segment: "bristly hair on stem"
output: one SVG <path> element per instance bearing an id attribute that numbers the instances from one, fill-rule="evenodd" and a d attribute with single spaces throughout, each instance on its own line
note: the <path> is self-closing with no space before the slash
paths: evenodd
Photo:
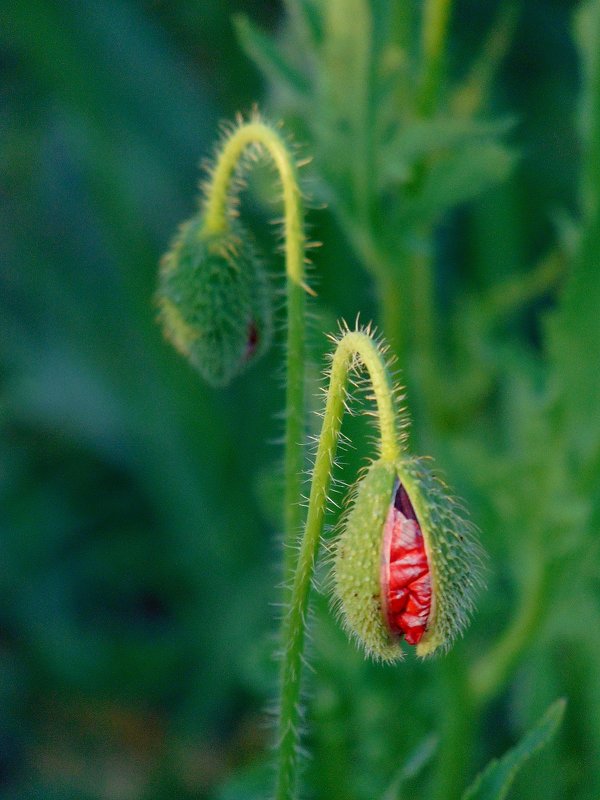
<path id="1" fill-rule="evenodd" d="M 295 796 L 298 756 L 300 709 L 303 657 L 306 635 L 306 617 L 310 589 L 323 528 L 324 516 L 330 493 L 333 467 L 342 419 L 346 406 L 348 378 L 361 363 L 368 369 L 371 390 L 375 396 L 378 410 L 377 422 L 380 435 L 379 452 L 391 459 L 398 457 L 400 450 L 400 435 L 394 403 L 394 390 L 386 365 L 384 347 L 376 344 L 369 328 L 352 331 L 344 325 L 328 370 L 329 387 L 327 392 L 322 425 L 313 469 L 306 525 L 297 559 L 289 606 L 283 622 L 282 636 L 281 699 L 278 732 L 278 768 L 275 800 L 291 800 Z"/>
<path id="2" fill-rule="evenodd" d="M 278 770 L 275 800 L 293 800 L 297 773 L 302 672 L 309 594 L 322 535 L 326 508 L 330 500 L 332 474 L 343 416 L 348 410 L 348 396 L 353 388 L 375 404 L 371 414 L 378 433 L 375 458 L 357 484 L 353 504 L 336 544 L 333 581 L 344 628 L 359 640 L 368 654 L 384 662 L 401 659 L 400 636 L 390 628 L 382 608 L 381 567 L 386 518 L 394 507 L 394 493 L 400 481 L 417 511 L 422 527 L 422 534 L 415 519 L 410 521 L 411 529 L 418 532 L 426 552 L 420 559 L 427 573 L 419 577 L 426 588 L 414 589 L 409 602 L 428 600 L 415 626 L 408 606 L 403 620 L 410 643 L 417 644 L 417 654 L 424 656 L 447 646 L 462 628 L 472 605 L 471 592 L 477 583 L 475 559 L 468 557 L 477 551 L 470 544 L 468 523 L 459 526 L 451 510 L 431 510 L 427 505 L 440 501 L 435 492 L 423 492 L 421 473 L 413 468 L 417 462 L 405 450 L 407 420 L 402 404 L 404 396 L 391 375 L 391 365 L 386 345 L 369 326 L 361 328 L 358 323 L 355 331 L 342 324 L 339 335 L 331 337 L 335 346 L 327 373 L 328 387 L 312 477 L 305 530 L 298 555 L 288 610 L 282 624 L 281 702 L 278 731 Z M 450 626 L 445 608 L 456 610 L 462 601 L 464 610 Z"/>
<path id="3" fill-rule="evenodd" d="M 301 529 L 303 513 L 298 500 L 301 494 L 304 464 L 305 408 L 306 294 L 314 294 L 306 278 L 306 239 L 303 198 L 297 173 L 305 160 L 298 157 L 296 147 L 282 131 L 280 126 L 269 123 L 254 109 L 247 120 L 239 116 L 235 123 L 224 126 L 212 162 L 205 167 L 207 174 L 201 185 L 202 195 L 199 210 L 181 229 L 162 263 L 157 298 L 160 319 L 166 335 L 212 385 L 219 386 L 226 384 L 267 348 L 272 332 L 273 300 L 264 272 L 264 260 L 258 256 L 254 242 L 238 218 L 239 193 L 245 175 L 258 159 L 265 159 L 274 165 L 278 177 L 283 208 L 282 234 L 286 279 L 286 368 L 284 498 L 284 584 L 291 582 L 294 565 L 294 543 Z"/>

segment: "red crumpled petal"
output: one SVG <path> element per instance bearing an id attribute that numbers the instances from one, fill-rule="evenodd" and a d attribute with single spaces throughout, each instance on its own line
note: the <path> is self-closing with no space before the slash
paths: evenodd
<path id="1" fill-rule="evenodd" d="M 431 608 L 431 577 L 421 530 L 409 497 L 402 484 L 398 484 L 384 527 L 381 573 L 382 606 L 385 619 L 391 633 L 400 636 L 404 636 L 408 644 L 415 645 L 419 642 L 425 632 Z"/>

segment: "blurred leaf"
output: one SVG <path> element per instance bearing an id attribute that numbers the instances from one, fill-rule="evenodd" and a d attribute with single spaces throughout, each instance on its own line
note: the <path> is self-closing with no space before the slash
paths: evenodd
<path id="1" fill-rule="evenodd" d="M 510 750 L 500 759 L 494 759 L 475 780 L 463 795 L 463 800 L 504 800 L 518 772 L 531 756 L 543 747 L 552 737 L 556 732 L 563 718 L 566 702 L 563 698 L 552 704 L 542 717 L 514 748 Z"/>
<path id="2" fill-rule="evenodd" d="M 310 36 L 310 41 L 315 43 L 320 41 L 322 36 L 321 23 L 319 12 L 319 0 L 284 0 L 284 4 L 288 11 L 292 24 L 304 30 L 304 32 Z"/>
<path id="3" fill-rule="evenodd" d="M 411 779 L 417 776 L 424 768 L 428 764 L 438 748 L 439 740 L 437 735 L 431 734 L 424 738 L 409 755 L 402 768 L 402 776 L 403 780 Z"/>
<path id="4" fill-rule="evenodd" d="M 598 47 L 600 17 L 597 4 L 594 0 L 584 0 L 575 13 L 573 31 L 575 40 L 578 47 L 584 80 L 584 91 L 581 92 L 579 102 L 579 122 L 580 130 L 584 139 L 589 138 L 594 122 L 594 102 L 590 90 L 598 71 L 600 56 L 600 51 Z"/>
<path id="5" fill-rule="evenodd" d="M 220 789 L 216 795 L 216 800 L 262 800 L 266 797 L 270 796 L 275 774 L 272 764 L 268 763 L 260 763 L 240 769 L 234 773 Z"/>
<path id="6" fill-rule="evenodd" d="M 402 787 L 408 781 L 418 776 L 431 760 L 436 753 L 439 743 L 439 736 L 430 734 L 420 741 L 404 762 L 388 788 L 384 794 L 381 800 L 398 800 L 402 795 Z"/>
<path id="7" fill-rule="evenodd" d="M 273 38 L 265 35 L 246 17 L 242 15 L 237 15 L 233 18 L 240 42 L 247 54 L 270 80 L 299 94 L 306 95 L 309 87 L 306 79 L 287 59 L 282 49 L 275 44 Z"/>
<path id="8" fill-rule="evenodd" d="M 474 144 L 492 140 L 508 132 L 513 126 L 512 120 L 482 121 L 452 117 L 437 117 L 429 120 L 416 120 L 406 124 L 396 133 L 389 143 L 382 147 L 380 157 L 381 161 L 382 181 L 405 179 L 409 168 L 416 162 L 426 157 L 452 155 L 450 151 L 462 149 Z"/>
<path id="9" fill-rule="evenodd" d="M 556 415 L 568 443 L 569 454 L 588 481 L 593 481 L 600 462 L 600 417 L 598 410 L 600 395 L 600 329 L 600 271 L 599 267 L 600 241 L 600 55 L 600 6 L 596 3 L 586 3 L 579 12 L 577 29 L 581 53 L 585 65 L 581 99 L 583 109 L 583 174 L 581 182 L 582 217 L 580 225 L 579 246 L 573 260 L 571 275 L 565 286 L 559 309 L 550 321 L 549 330 L 550 351 L 553 364 L 553 389 L 557 403 Z"/>
<path id="10" fill-rule="evenodd" d="M 320 80 L 323 87 L 321 114 L 322 120 L 318 125 L 324 134 L 325 156 L 331 169 L 339 174 L 346 173 L 350 181 L 346 190 L 353 200 L 344 202 L 363 210 L 370 200 L 370 184 L 372 179 L 370 146 L 371 128 L 371 77 L 373 22 L 372 10 L 368 0 L 332 0 L 324 6 L 325 38 L 323 45 L 323 59 Z M 345 161 L 344 152 L 353 154 L 349 161 Z M 344 151 L 339 149 L 343 141 Z"/>
<path id="11" fill-rule="evenodd" d="M 470 69 L 466 79 L 456 90 L 452 99 L 452 108 L 457 114 L 467 117 L 472 117 L 486 101 L 491 92 L 491 85 L 512 42 L 519 13 L 518 4 L 512 0 L 499 6 L 496 19 L 488 34 L 483 42 L 479 56 Z"/>
<path id="12" fill-rule="evenodd" d="M 516 159 L 515 154 L 505 146 L 492 142 L 487 142 L 470 146 L 461 151 L 435 161 L 428 170 L 422 188 L 414 202 L 409 204 L 411 215 L 420 219 L 435 218 L 446 210 L 455 206 L 473 199 L 487 189 L 506 179 L 512 169 Z"/>

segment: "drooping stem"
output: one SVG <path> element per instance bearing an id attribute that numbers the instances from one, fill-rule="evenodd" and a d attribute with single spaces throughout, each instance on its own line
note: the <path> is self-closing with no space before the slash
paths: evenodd
<path id="1" fill-rule="evenodd" d="M 300 695 L 308 597 L 322 530 L 334 459 L 343 415 L 348 373 L 356 359 L 366 367 L 377 406 L 381 457 L 395 462 L 400 453 L 400 440 L 398 435 L 391 382 L 382 353 L 367 332 L 347 332 L 338 343 L 332 363 L 323 422 L 312 477 L 306 526 L 297 562 L 290 602 L 283 624 L 283 657 L 281 677 L 281 701 L 280 706 L 276 800 L 292 800 L 295 791 L 297 767 L 300 715 Z"/>
<path id="2" fill-rule="evenodd" d="M 287 145 L 277 130 L 258 119 L 254 119 L 234 129 L 222 146 L 205 192 L 204 231 L 210 235 L 225 232 L 231 223 L 231 190 L 240 160 L 247 148 L 257 145 L 267 152 L 278 172 L 283 192 L 284 222 L 284 246 L 286 277 L 287 317 L 286 368 L 284 499 L 284 579 L 287 584 L 293 575 L 295 542 L 301 528 L 302 510 L 299 501 L 301 493 L 304 458 L 303 444 L 304 436 L 305 402 L 304 372 L 305 352 L 305 292 L 309 291 L 305 281 L 305 239 L 302 200 L 298 182 L 296 165 Z"/>

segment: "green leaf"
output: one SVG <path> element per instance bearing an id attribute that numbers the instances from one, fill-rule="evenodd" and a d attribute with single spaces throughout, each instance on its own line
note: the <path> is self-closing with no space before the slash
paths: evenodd
<path id="1" fill-rule="evenodd" d="M 234 16 L 233 20 L 240 43 L 246 53 L 268 79 L 278 86 L 282 85 L 288 89 L 300 94 L 306 94 L 308 90 L 308 83 L 305 77 L 286 59 L 281 50 L 277 47 L 272 38 L 264 34 L 244 15 L 239 14 Z"/>
<path id="2" fill-rule="evenodd" d="M 579 120 L 580 132 L 585 140 L 589 137 L 593 123 L 593 102 L 592 95 L 589 89 L 594 81 L 594 77 L 598 71 L 598 60 L 600 56 L 597 45 L 599 34 L 599 16 L 596 3 L 589 1 L 582 3 L 575 14 L 573 34 L 577 45 L 582 68 L 584 89 L 581 93 L 579 101 Z"/>
<path id="3" fill-rule="evenodd" d="M 492 84 L 496 78 L 499 69 L 513 41 L 519 16 L 519 4 L 513 0 L 509 0 L 504 4 L 500 4 L 493 24 L 483 42 L 478 56 L 469 70 L 465 79 L 453 94 L 451 107 L 455 113 L 465 117 L 471 117 L 485 104 L 486 98 L 490 97 Z"/>
<path id="4" fill-rule="evenodd" d="M 292 25 L 298 32 L 300 41 L 309 48 L 319 43 L 322 38 L 322 22 L 320 14 L 316 4 L 311 0 L 284 0 L 284 4 L 290 19 Z"/>
<path id="5" fill-rule="evenodd" d="M 600 372 L 597 367 L 600 360 L 600 273 L 597 256 L 600 252 L 600 59 L 598 55 L 600 43 L 600 8 L 597 3 L 586 3 L 579 12 L 577 29 L 584 70 L 581 94 L 582 161 L 581 200 L 582 210 L 577 252 L 574 258 L 570 276 L 565 286 L 559 307 L 548 328 L 550 349 L 553 363 L 553 393 L 557 400 L 557 427 L 566 438 L 570 457 L 577 466 L 580 486 L 596 487 L 596 476 L 600 461 L 600 416 L 597 411 L 600 394 Z"/>
<path id="6" fill-rule="evenodd" d="M 437 735 L 429 734 L 417 744 L 417 745 L 409 754 L 406 760 L 401 766 L 383 796 L 381 800 L 396 800 L 402 796 L 402 790 L 404 783 L 417 777 L 430 762 L 438 748 L 439 740 Z"/>
<path id="7" fill-rule="evenodd" d="M 364 0 L 329 0 L 325 8 L 325 39 L 323 49 L 323 93 L 322 106 L 325 119 L 324 133 L 326 138 L 324 156 L 329 162 L 329 170 L 339 170 L 341 175 L 348 175 L 351 169 L 351 185 L 347 187 L 352 196 L 355 205 L 363 210 L 368 206 L 371 194 L 371 151 L 372 119 L 371 99 L 372 81 L 373 13 L 369 3 Z M 351 160 L 341 154 L 345 151 L 352 154 Z"/>
<path id="8" fill-rule="evenodd" d="M 271 763 L 259 763 L 234 771 L 216 793 L 217 800 L 261 800 L 268 795 L 272 780 L 273 769 Z"/>
<path id="9" fill-rule="evenodd" d="M 370 5 L 364 0 L 331 0 L 327 4 L 325 12 L 325 66 L 328 73 L 324 76 L 330 84 L 330 100 L 338 111 L 347 114 L 350 119 L 365 112 L 369 87 L 373 21 Z"/>
<path id="10" fill-rule="evenodd" d="M 482 142 L 465 148 L 461 151 L 435 161 L 428 169 L 418 194 L 407 206 L 408 216 L 434 220 L 448 209 L 473 199 L 486 190 L 506 179 L 510 173 L 516 160 L 516 154 L 503 145 L 492 142 Z"/>
<path id="11" fill-rule="evenodd" d="M 510 130 L 514 123 L 511 119 L 492 121 L 477 121 L 461 118 L 438 117 L 430 120 L 414 121 L 402 127 L 382 150 L 382 171 L 387 180 L 405 176 L 408 166 L 424 158 L 442 154 L 447 151 L 454 151 L 482 141 L 488 141 L 500 136 Z"/>
<path id="12" fill-rule="evenodd" d="M 518 772 L 531 756 L 545 746 L 556 732 L 562 720 L 566 704 L 566 700 L 561 698 L 554 702 L 540 719 L 515 747 L 510 750 L 500 759 L 493 759 L 479 775 L 463 795 L 463 800 L 503 800 L 507 795 Z"/>

